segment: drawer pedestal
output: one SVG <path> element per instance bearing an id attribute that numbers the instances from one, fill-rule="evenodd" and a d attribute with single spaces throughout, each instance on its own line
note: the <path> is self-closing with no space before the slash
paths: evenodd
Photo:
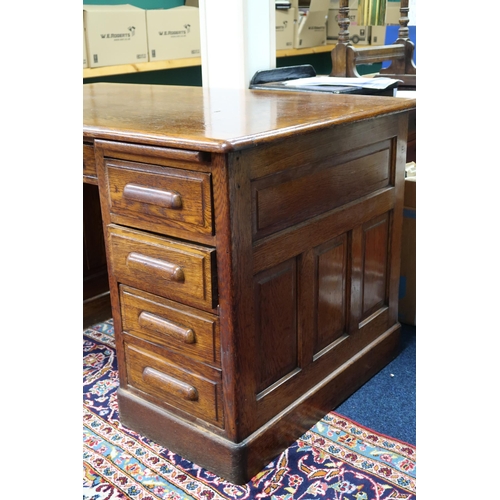
<path id="1" fill-rule="evenodd" d="M 243 484 L 390 361 L 397 350 L 400 327 L 397 316 L 400 246 L 408 113 L 415 108 L 415 101 L 380 97 L 257 91 L 223 91 L 186 87 L 100 84 L 84 86 L 85 179 L 98 180 L 120 380 L 118 396 L 121 423 L 231 482 Z"/>

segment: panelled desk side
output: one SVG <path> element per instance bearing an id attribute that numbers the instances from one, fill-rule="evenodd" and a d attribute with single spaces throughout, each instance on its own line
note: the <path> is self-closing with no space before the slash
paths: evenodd
<path id="1" fill-rule="evenodd" d="M 94 224 L 104 235 L 120 379 L 119 404 L 122 423 L 234 483 L 245 483 L 331 409 L 338 405 L 393 358 L 398 340 L 397 304 L 408 111 L 415 109 L 415 100 L 383 97 L 283 93 L 272 91 L 208 90 L 196 87 L 102 84 L 84 85 L 84 182 L 98 187 L 102 219 Z"/>

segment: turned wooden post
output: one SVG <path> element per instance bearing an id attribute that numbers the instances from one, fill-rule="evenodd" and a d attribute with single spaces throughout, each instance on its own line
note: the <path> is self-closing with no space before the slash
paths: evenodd
<path id="1" fill-rule="evenodd" d="M 395 43 L 400 43 L 400 40 L 405 40 L 409 39 L 409 31 L 408 27 L 409 19 L 408 15 L 409 11 L 409 0 L 401 0 L 400 11 L 400 17 L 399 22 L 400 26 L 398 32 L 398 39 Z"/>
<path id="2" fill-rule="evenodd" d="M 332 68 L 330 76 L 335 77 L 361 77 L 356 68 L 358 64 L 372 64 L 376 62 L 390 61 L 390 66 L 381 70 L 376 76 L 384 76 L 402 80 L 403 84 L 399 87 L 415 88 L 416 83 L 416 68 L 413 61 L 414 45 L 409 38 L 408 18 L 409 8 L 409 0 L 401 0 L 400 9 L 400 26 L 398 30 L 398 38 L 394 44 L 378 46 L 354 47 L 349 39 L 349 0 L 339 0 L 339 16 L 338 20 L 339 32 L 338 42 L 331 52 Z"/>
<path id="3" fill-rule="evenodd" d="M 403 59 L 396 59 L 392 60 L 391 65 L 387 68 L 380 70 L 380 74 L 409 81 L 408 77 L 405 79 L 402 75 L 416 75 L 416 67 L 413 61 L 414 44 L 409 38 L 409 29 L 408 27 L 409 19 L 408 15 L 409 11 L 409 0 L 401 0 L 398 39 L 393 43 L 405 45 L 405 54 Z M 415 78 L 414 77 L 410 80 L 414 82 Z"/>
<path id="4" fill-rule="evenodd" d="M 339 32 L 338 43 L 350 44 L 349 35 L 349 31 L 348 31 L 350 23 L 349 16 L 349 0 L 339 0 L 339 15 L 338 24 L 340 29 Z"/>
<path id="5" fill-rule="evenodd" d="M 338 24 L 340 29 L 339 32 L 338 41 L 331 53 L 332 65 L 332 71 L 329 76 L 343 77 L 347 76 L 347 47 L 352 45 L 349 39 L 349 30 L 348 30 L 350 22 L 349 17 L 349 0 L 339 0 L 339 13 Z"/>

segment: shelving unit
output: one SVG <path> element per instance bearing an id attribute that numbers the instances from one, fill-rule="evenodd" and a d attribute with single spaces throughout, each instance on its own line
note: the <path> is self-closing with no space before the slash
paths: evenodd
<path id="1" fill-rule="evenodd" d="M 83 68 L 83 78 L 92 78 L 124 74 L 181 68 L 201 65 L 201 57 L 194 57 L 192 58 L 158 61 L 133 64 L 110 66 L 94 68 Z M 299 49 L 286 49 L 276 51 L 276 58 L 299 56 L 303 55 L 329 52 L 334 48 L 335 44 L 322 46 Z"/>

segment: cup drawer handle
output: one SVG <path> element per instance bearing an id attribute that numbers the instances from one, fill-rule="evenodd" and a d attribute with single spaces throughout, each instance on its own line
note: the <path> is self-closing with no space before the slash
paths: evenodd
<path id="1" fill-rule="evenodd" d="M 149 270 L 160 271 L 161 273 L 166 275 L 167 279 L 179 283 L 183 283 L 185 280 L 184 272 L 181 266 L 158 259 L 144 255 L 132 251 L 127 257 L 127 265 L 131 267 L 140 268 L 145 268 Z"/>
<path id="2" fill-rule="evenodd" d="M 143 310 L 139 315 L 138 322 L 141 327 L 152 329 L 158 332 L 180 340 L 187 344 L 191 344 L 195 343 L 195 332 L 190 328 L 183 327 L 171 322 L 166 319 Z"/>
<path id="3" fill-rule="evenodd" d="M 127 200 L 156 205 L 171 209 L 182 209 L 182 199 L 180 194 L 175 191 L 168 191 L 156 189 L 135 184 L 128 184 L 124 186 L 123 197 Z"/>
<path id="4" fill-rule="evenodd" d="M 143 379 L 146 383 L 155 385 L 162 390 L 167 390 L 177 396 L 190 401 L 198 401 L 198 392 L 196 388 L 187 383 L 178 380 L 154 369 L 155 368 L 147 367 L 143 371 Z"/>

